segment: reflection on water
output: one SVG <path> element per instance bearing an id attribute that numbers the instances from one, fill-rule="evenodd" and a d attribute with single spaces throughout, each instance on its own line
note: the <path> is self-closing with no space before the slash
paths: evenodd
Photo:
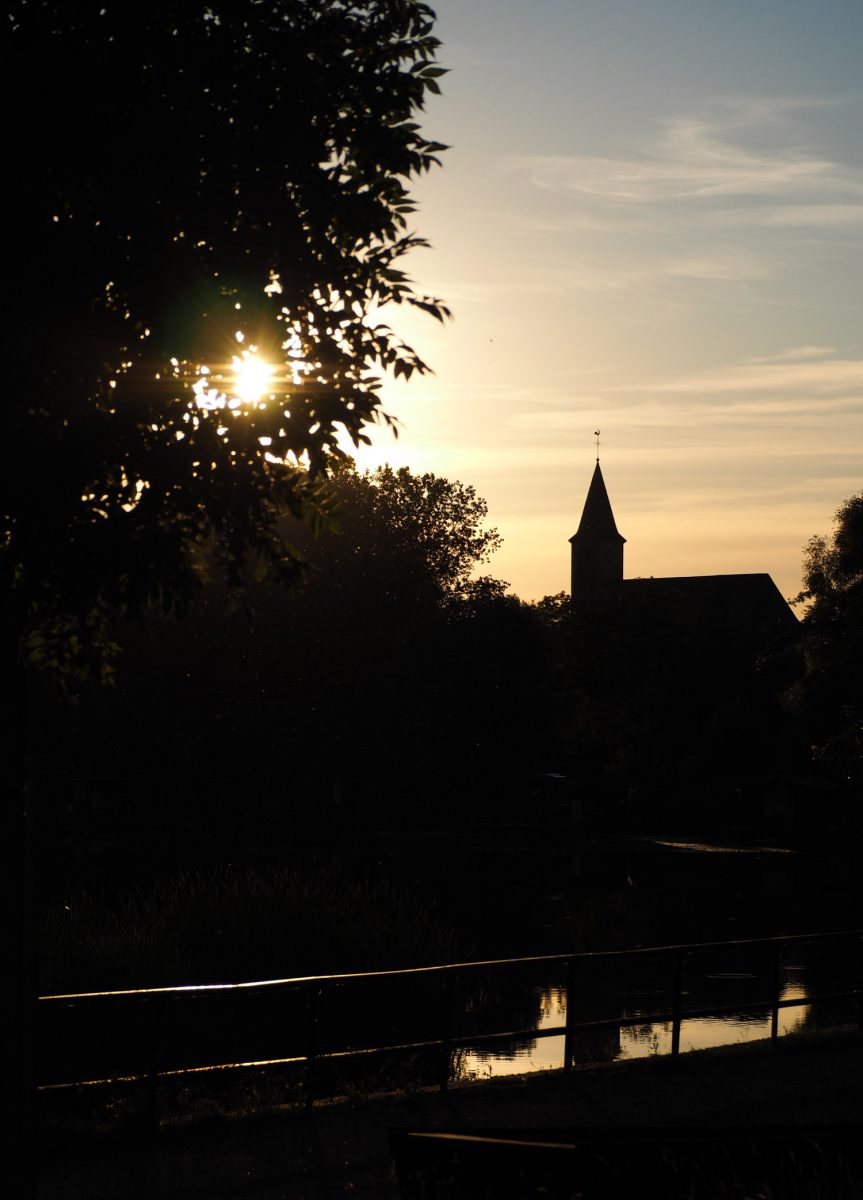
<path id="1" fill-rule="evenodd" d="M 680 1052 L 755 1041 L 771 1037 L 771 1013 L 769 1009 L 733 1016 L 684 1020 L 681 1025 Z M 639 1026 L 621 1030 L 619 1059 L 628 1059 L 671 1053 L 672 1027 L 671 1022 L 651 1023 L 647 1028 Z M 802 1030 L 806 1024 L 809 1006 L 779 1010 L 778 1036 Z M 784 989 L 782 999 L 793 998 Z"/>
<path id="2" fill-rule="evenodd" d="M 462 1074 L 464 1078 L 487 1078 L 547 1069 L 557 1069 L 563 1065 L 564 1047 L 564 1035 L 558 1035 L 539 1038 L 533 1041 L 510 1046 L 498 1045 L 493 1051 L 486 1048 L 468 1048 L 463 1063 Z M 535 990 L 539 1009 L 539 1018 L 536 1025 L 537 1029 L 547 1029 L 561 1026 L 566 1021 L 566 989 L 561 986 Z"/>
<path id="3" fill-rule="evenodd" d="M 538 874 L 533 890 L 522 889 L 517 899 L 526 907 L 533 895 L 542 897 L 540 933 L 547 931 L 548 952 L 570 944 L 587 951 L 755 938 L 811 929 L 852 929 L 862 923 L 856 859 L 836 853 L 803 853 L 776 846 L 654 839 L 626 852 L 587 841 L 570 850 L 568 870 L 544 858 L 545 883 Z M 768 1038 L 773 1030 L 769 1001 L 778 991 L 783 1000 L 804 1000 L 849 990 L 858 979 L 860 947 L 852 934 L 826 943 L 792 942 L 784 948 L 778 978 L 774 947 L 738 944 L 736 949 L 699 950 L 685 964 L 682 1009 L 701 1012 L 735 1006 L 735 1015 L 685 1018 L 680 1029 L 681 1052 Z M 579 960 L 573 985 L 571 1017 L 576 1023 L 614 1020 L 612 1027 L 576 1031 L 571 1046 L 575 1065 L 661 1055 L 671 1051 L 674 955 L 661 953 L 626 960 Z M 477 1006 L 486 1029 L 525 1031 L 519 1040 L 474 1043 L 461 1058 L 461 1074 L 483 1077 L 562 1067 L 565 1053 L 563 1033 L 532 1038 L 530 1030 L 556 1029 L 565 1024 L 568 998 L 565 974 L 488 987 Z M 857 1021 L 852 1002 L 809 1003 L 778 1010 L 777 1035 Z M 480 1031 L 478 1022 L 461 1031 L 467 1036 Z M 536 933 L 526 953 L 536 953 Z"/>
<path id="4" fill-rule="evenodd" d="M 574 1036 L 574 1060 L 575 1066 L 670 1054 L 672 1044 L 672 1021 L 651 1021 L 648 1015 L 668 1005 L 668 995 L 624 992 L 618 997 L 622 1017 L 646 1016 L 642 1024 L 581 1031 Z M 565 1041 L 563 1033 L 529 1040 L 467 1047 L 462 1061 L 461 1078 L 480 1079 L 560 1068 L 564 1065 Z M 760 1004 L 733 1015 L 684 1019 L 681 1024 L 680 1051 L 684 1052 L 759 1040 L 771 1037 L 771 1008 Z M 532 988 L 537 1014 L 536 1030 L 560 1028 L 566 1022 L 567 992 L 563 985 Z M 714 986 L 708 1000 L 702 992 L 696 997 L 699 1008 L 738 1002 L 740 985 L 757 981 L 757 976 L 730 973 L 711 980 Z M 814 1009 L 809 1004 L 778 1009 L 778 1036 L 783 1036 L 812 1026 Z M 806 963 L 784 965 L 781 999 L 806 999 Z M 724 984 L 737 988 L 733 1000 L 722 993 Z M 688 992 L 683 1002 L 693 1004 L 693 997 Z"/>

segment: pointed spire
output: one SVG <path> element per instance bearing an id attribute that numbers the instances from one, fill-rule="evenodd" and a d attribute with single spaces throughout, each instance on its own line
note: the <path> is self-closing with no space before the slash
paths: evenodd
<path id="1" fill-rule="evenodd" d="M 618 531 L 597 456 L 596 463 L 577 531 L 569 540 L 571 545 L 571 594 L 574 602 L 600 593 L 612 586 L 620 584 L 623 579 L 623 546 L 626 540 Z"/>
<path id="2" fill-rule="evenodd" d="M 570 541 L 610 542 L 625 543 L 625 539 L 618 531 L 599 463 L 598 457 L 588 492 L 578 530 Z"/>

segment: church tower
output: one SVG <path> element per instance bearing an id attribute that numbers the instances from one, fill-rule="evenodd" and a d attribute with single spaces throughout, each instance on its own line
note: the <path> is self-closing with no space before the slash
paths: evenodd
<path id="1" fill-rule="evenodd" d="M 626 540 L 617 530 L 608 495 L 597 456 L 596 464 L 577 532 L 569 539 L 571 546 L 571 594 L 573 601 L 596 595 L 606 588 L 623 582 L 623 547 Z"/>

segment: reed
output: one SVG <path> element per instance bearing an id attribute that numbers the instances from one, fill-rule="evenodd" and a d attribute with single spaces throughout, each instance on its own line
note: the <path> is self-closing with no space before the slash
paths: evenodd
<path id="1" fill-rule="evenodd" d="M 147 885 L 138 884 L 119 891 L 79 889 L 43 913 L 40 942 L 42 992 L 106 990 L 134 987 L 217 982 L 416 966 L 457 959 L 462 949 L 451 925 L 443 919 L 432 902 L 383 878 L 343 878 L 330 870 L 312 865 L 308 870 L 284 867 L 259 868 L 246 866 L 183 870 Z"/>

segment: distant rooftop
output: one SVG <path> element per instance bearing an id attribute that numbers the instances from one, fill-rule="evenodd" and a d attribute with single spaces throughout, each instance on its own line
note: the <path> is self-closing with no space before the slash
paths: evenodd
<path id="1" fill-rule="evenodd" d="M 633 595 L 639 594 L 686 603 L 697 604 L 702 611 L 713 613 L 715 618 L 735 625 L 738 621 L 754 625 L 779 637 L 798 628 L 798 620 L 769 574 L 765 573 L 738 574 L 630 579 L 622 581 L 627 593 Z"/>

